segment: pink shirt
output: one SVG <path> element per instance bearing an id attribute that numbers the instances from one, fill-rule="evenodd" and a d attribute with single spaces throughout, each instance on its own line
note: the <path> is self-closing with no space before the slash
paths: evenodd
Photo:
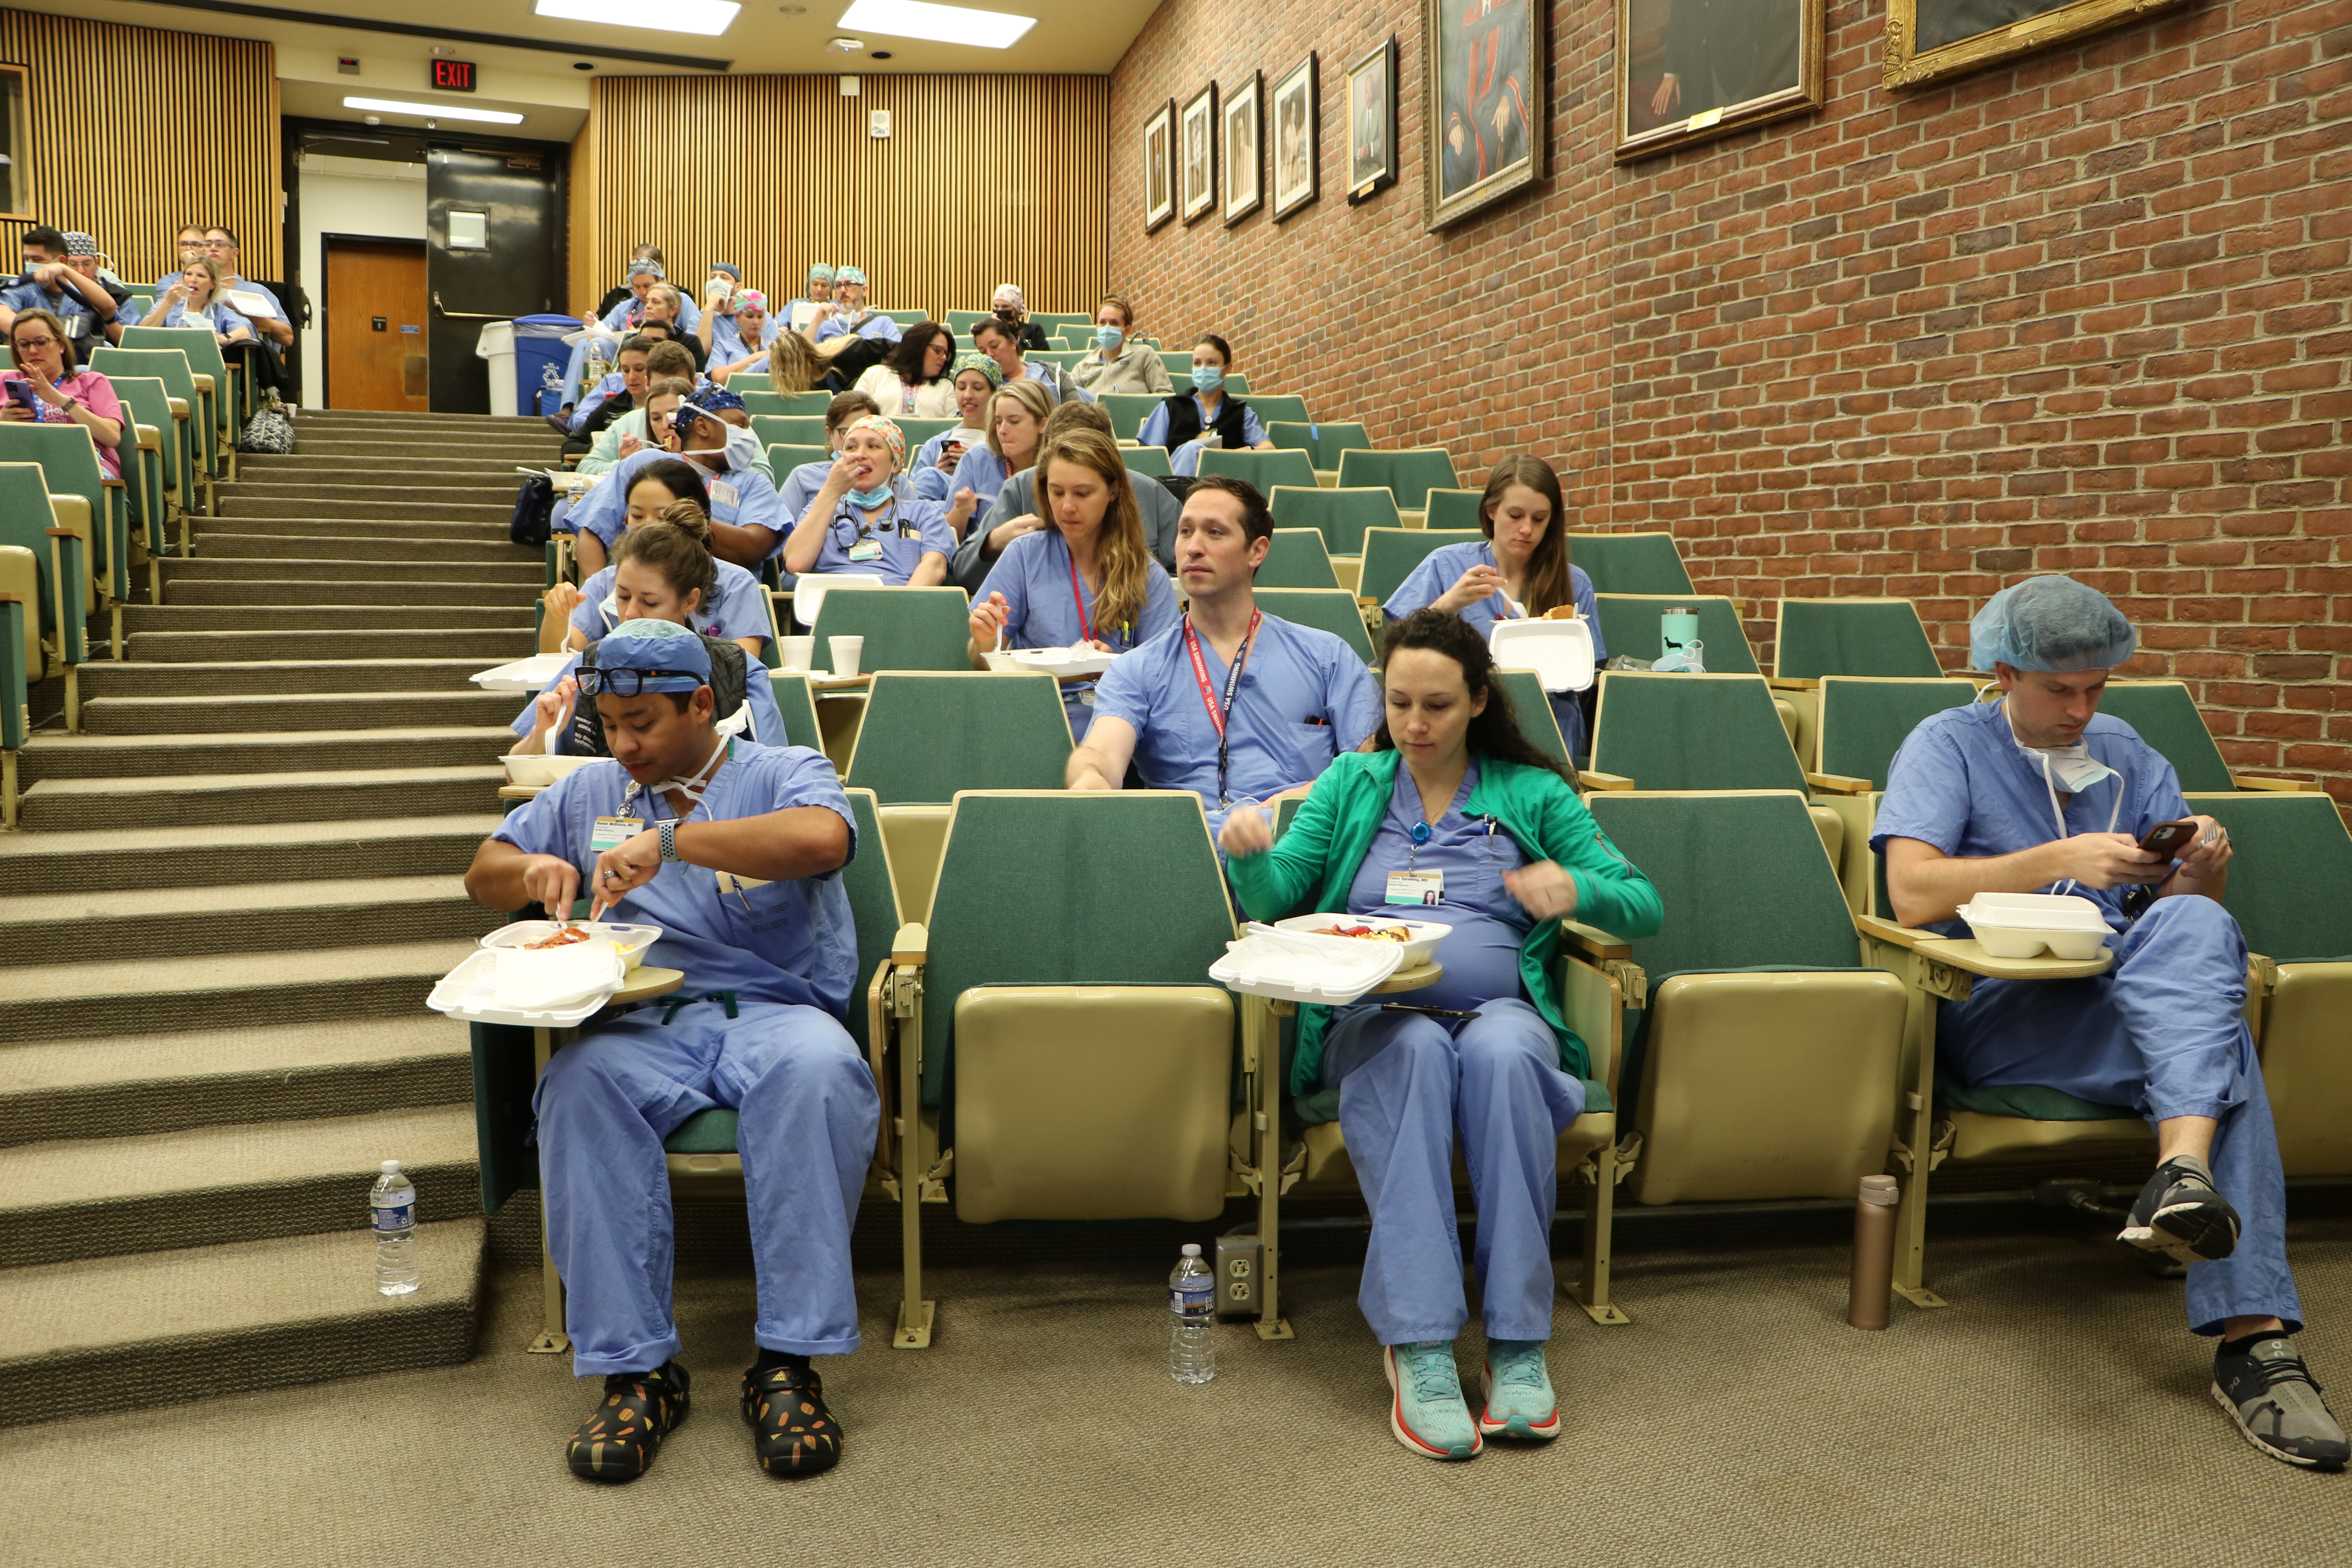
<path id="1" fill-rule="evenodd" d="M 60 394 L 79 399 L 83 405 L 99 417 L 120 422 L 123 445 L 135 445 L 135 431 L 109 380 L 99 373 L 85 368 L 55 383 Z M 36 396 L 33 406 L 37 423 L 72 423 L 68 412 Z M 121 466 L 117 449 L 93 442 L 105 477 L 121 479 Z M 18 370 L 0 371 L 0 384 L 27 380 Z"/>

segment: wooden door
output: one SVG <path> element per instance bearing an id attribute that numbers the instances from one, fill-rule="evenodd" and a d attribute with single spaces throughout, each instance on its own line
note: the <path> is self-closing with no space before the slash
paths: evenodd
<path id="1" fill-rule="evenodd" d="M 327 406 L 341 410 L 424 411 L 429 408 L 426 264 L 425 247 L 419 241 L 325 237 L 326 293 L 322 303 L 327 330 Z"/>

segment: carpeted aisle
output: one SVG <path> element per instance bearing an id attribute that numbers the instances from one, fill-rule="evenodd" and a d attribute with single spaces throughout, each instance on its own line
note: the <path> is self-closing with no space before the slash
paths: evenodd
<path id="1" fill-rule="evenodd" d="M 1217 1381 L 1186 1389 L 1166 1379 L 1160 1255 L 1136 1238 L 1036 1227 L 982 1255 L 951 1222 L 938 1228 L 960 1258 L 933 1268 L 942 1330 L 927 1353 L 886 1348 L 896 1274 L 875 1267 L 861 1277 L 868 1349 L 822 1366 L 850 1438 L 843 1469 L 797 1485 L 761 1476 L 732 1399 L 749 1353 L 749 1273 L 715 1263 L 681 1279 L 678 1300 L 697 1405 L 645 1481 L 612 1489 L 572 1479 L 559 1446 L 594 1399 L 557 1363 L 521 1352 L 536 1321 L 536 1271 L 507 1261 L 473 1363 L 0 1432 L 0 1465 L 14 1501 L 8 1561 L 24 1564 L 866 1563 L 983 1564 L 1346 1563 L 1918 1564 L 1925 1568 L 2183 1568 L 2352 1561 L 2352 1479 L 2295 1472 L 2256 1455 L 2209 1400 L 2201 1349 L 2180 1330 L 2178 1287 L 2149 1279 L 2108 1243 L 2046 1226 L 1942 1242 L 1934 1276 L 1958 1305 L 1869 1335 L 1843 1326 L 1845 1255 L 1836 1244 L 1625 1252 L 1620 1289 L 1635 1324 L 1604 1331 L 1563 1304 L 1552 1352 L 1569 1430 L 1549 1449 L 1490 1449 L 1461 1467 L 1414 1459 L 1387 1435 L 1378 1357 L 1353 1304 L 1352 1242 L 1330 1235 L 1299 1244 L 1289 1282 L 1296 1343 L 1263 1345 L 1244 1327 L 1222 1331 Z M 2302 1289 L 2315 1313 L 2352 1295 L 2352 1218 L 2303 1222 L 2294 1235 Z M 2304 1336 L 2319 1374 L 2352 1391 L 2352 1337 L 2325 1321 Z"/>

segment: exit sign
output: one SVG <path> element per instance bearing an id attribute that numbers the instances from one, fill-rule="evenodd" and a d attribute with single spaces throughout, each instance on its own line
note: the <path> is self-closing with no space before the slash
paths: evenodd
<path id="1" fill-rule="evenodd" d="M 435 89 L 469 92 L 476 91 L 476 64 L 472 62 L 446 58 L 436 58 L 432 61 L 431 85 Z"/>

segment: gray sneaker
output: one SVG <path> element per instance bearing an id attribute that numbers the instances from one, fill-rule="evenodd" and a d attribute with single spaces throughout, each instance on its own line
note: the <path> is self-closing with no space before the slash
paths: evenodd
<path id="1" fill-rule="evenodd" d="M 2260 1339 L 2241 1353 L 2216 1352 L 2212 1394 L 2255 1447 L 2273 1458 L 2292 1465 L 2333 1471 L 2344 1469 L 2352 1452 L 2344 1431 L 2328 1408 L 2290 1337 L 2283 1333 Z"/>

